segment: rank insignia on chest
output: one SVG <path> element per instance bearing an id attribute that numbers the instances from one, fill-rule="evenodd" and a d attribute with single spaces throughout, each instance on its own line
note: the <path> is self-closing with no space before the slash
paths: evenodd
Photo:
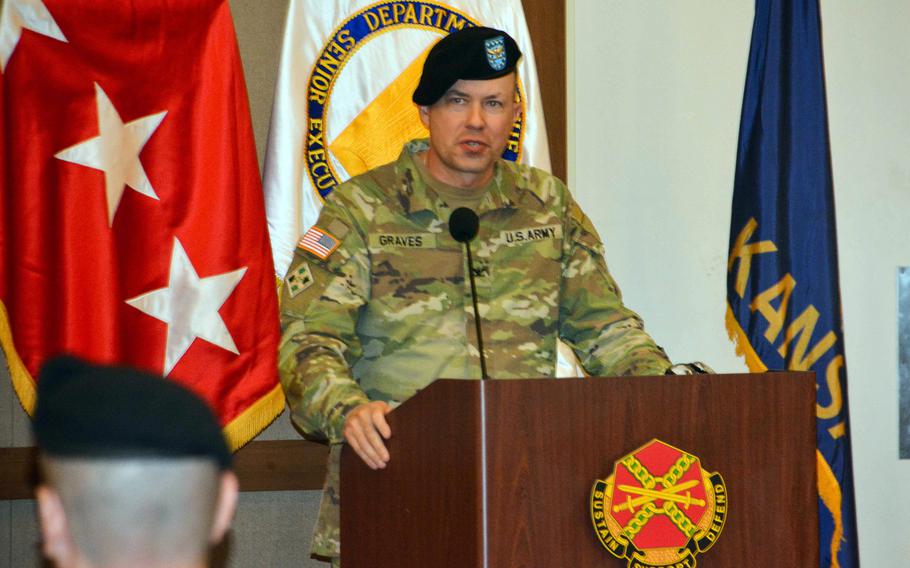
<path id="1" fill-rule="evenodd" d="M 293 298 L 307 289 L 315 282 L 309 266 L 306 262 L 302 262 L 288 274 L 285 279 L 285 285 L 291 298 Z"/>
<path id="2" fill-rule="evenodd" d="M 298 248 L 306 251 L 325 261 L 340 245 L 340 241 L 330 233 L 314 225 L 301 237 L 298 243 Z"/>
<path id="3" fill-rule="evenodd" d="M 697 554 L 705 552 L 715 543 L 725 524 L 728 502 L 725 483 L 719 473 L 710 473 L 703 468 L 699 458 L 659 440 L 654 439 L 616 462 L 612 474 L 606 479 L 596 481 L 591 492 L 590 513 L 595 532 L 602 545 L 615 557 L 627 560 L 627 567 L 668 568 L 695 568 Z"/>

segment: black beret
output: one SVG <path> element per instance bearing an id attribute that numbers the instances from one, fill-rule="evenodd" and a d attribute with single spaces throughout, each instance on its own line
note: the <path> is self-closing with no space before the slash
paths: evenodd
<path id="1" fill-rule="evenodd" d="M 513 72 L 521 56 L 521 52 L 513 38 L 503 31 L 485 27 L 471 27 L 456 31 L 444 37 L 435 44 L 425 60 L 420 81 L 412 96 L 413 103 L 423 106 L 429 106 L 438 101 L 446 91 L 459 80 L 485 80 L 498 78 Z"/>
<path id="2" fill-rule="evenodd" d="M 126 367 L 98 366 L 67 355 L 49 360 L 42 368 L 39 375 L 37 401 L 33 423 L 33 432 L 39 449 L 48 456 L 77 458 L 194 457 L 212 459 L 222 471 L 230 467 L 232 458 L 217 420 L 205 402 L 187 389 L 168 379 Z"/>

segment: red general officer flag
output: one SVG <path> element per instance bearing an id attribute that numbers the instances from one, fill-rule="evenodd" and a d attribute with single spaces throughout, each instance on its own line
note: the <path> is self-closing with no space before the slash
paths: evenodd
<path id="1" fill-rule="evenodd" d="M 222 0 L 5 0 L 0 27 L 0 180 L 0 335 L 18 397 L 29 412 L 34 406 L 36 372 L 48 357 L 65 351 L 97 361 L 129 364 L 163 374 L 194 389 L 215 408 L 235 449 L 253 437 L 280 412 L 283 402 L 276 371 L 278 324 L 273 271 L 244 80 L 228 3 Z"/>

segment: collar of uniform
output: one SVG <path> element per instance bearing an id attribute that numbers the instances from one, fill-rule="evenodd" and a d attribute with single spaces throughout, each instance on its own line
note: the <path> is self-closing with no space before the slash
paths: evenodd
<path id="1" fill-rule="evenodd" d="M 497 168 L 494 176 L 495 182 L 495 193 L 491 196 L 494 201 L 499 203 L 501 207 L 513 207 L 532 208 L 538 210 L 546 209 L 546 198 L 543 194 L 543 185 L 533 183 L 531 177 L 533 170 L 505 160 L 501 159 L 497 161 Z"/>
<path id="2" fill-rule="evenodd" d="M 544 209 L 544 200 L 537 187 L 529 181 L 530 169 L 520 168 L 500 158 L 495 164 L 493 182 L 490 190 L 483 198 L 478 208 L 479 215 L 485 211 L 520 206 L 531 207 L 538 209 Z M 429 149 L 429 139 L 416 139 L 407 143 L 403 149 L 398 161 L 399 174 L 403 177 L 407 196 L 404 206 L 409 215 L 425 210 L 437 212 L 443 208 L 444 200 L 422 180 L 420 168 L 416 165 L 417 155 Z"/>
<path id="3" fill-rule="evenodd" d="M 429 141 L 425 139 L 418 139 L 407 142 L 398 160 L 398 172 L 403 179 L 407 199 L 402 204 L 409 215 L 426 210 L 435 212 L 441 208 L 444 202 L 424 181 L 419 168 L 415 162 L 418 154 L 429 149 Z"/>

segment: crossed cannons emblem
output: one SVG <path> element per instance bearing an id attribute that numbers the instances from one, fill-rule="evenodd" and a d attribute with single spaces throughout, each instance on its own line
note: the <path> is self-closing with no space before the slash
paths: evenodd
<path id="1" fill-rule="evenodd" d="M 707 504 L 705 500 L 692 497 L 690 489 L 700 484 L 699 480 L 691 480 L 680 484 L 665 488 L 661 491 L 652 490 L 629 485 L 620 485 L 616 487 L 627 494 L 627 500 L 613 507 L 614 512 L 628 510 L 634 513 L 637 507 L 660 499 L 683 504 L 687 510 L 693 504 L 703 507 Z M 642 496 L 632 500 L 631 494 L 637 494 Z M 686 490 L 685 496 L 677 495 Z"/>
<path id="2" fill-rule="evenodd" d="M 697 457 L 658 440 L 654 440 L 616 462 L 613 473 L 606 479 L 596 481 L 591 494 L 591 518 L 599 540 L 612 555 L 629 560 L 629 565 L 655 567 L 695 566 L 695 556 L 711 547 L 723 528 L 726 514 L 726 490 L 721 474 L 704 472 Z"/>

